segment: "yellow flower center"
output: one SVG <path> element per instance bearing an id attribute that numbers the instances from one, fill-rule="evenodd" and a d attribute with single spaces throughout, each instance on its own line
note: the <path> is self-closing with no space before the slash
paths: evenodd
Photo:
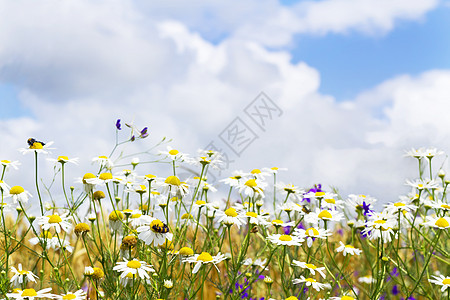
<path id="1" fill-rule="evenodd" d="M 280 168 L 277 167 L 273 167 L 270 169 L 276 171 Z"/>
<path id="2" fill-rule="evenodd" d="M 25 191 L 23 187 L 19 186 L 13 186 L 10 190 L 10 194 L 16 195 L 19 194 L 23 193 Z"/>
<path id="3" fill-rule="evenodd" d="M 315 265 L 311 264 L 306 264 L 305 266 L 310 269 L 314 269 L 313 270 L 317 269 L 317 267 Z"/>
<path id="4" fill-rule="evenodd" d="M 311 278 L 306 278 L 305 280 L 312 283 L 316 282 L 316 280 Z"/>
<path id="5" fill-rule="evenodd" d="M 376 224 L 385 224 L 386 222 L 386 220 L 377 220 L 373 222 Z"/>
<path id="6" fill-rule="evenodd" d="M 354 246 L 350 245 L 345 245 L 345 248 L 349 248 L 354 249 Z"/>
<path id="7" fill-rule="evenodd" d="M 136 260 L 131 260 L 133 261 L 128 261 L 127 263 L 127 267 L 135 269 L 137 269 L 141 267 L 141 263 L 140 262 Z"/>
<path id="8" fill-rule="evenodd" d="M 319 231 L 317 229 L 313 228 L 308 228 L 310 229 L 307 229 L 305 233 L 307 233 L 305 234 L 311 237 L 317 236 L 319 235 Z"/>
<path id="9" fill-rule="evenodd" d="M 247 180 L 245 184 L 247 186 L 253 188 L 257 186 L 256 180 L 254 179 L 249 179 L 251 180 Z"/>
<path id="10" fill-rule="evenodd" d="M 76 225 L 74 229 L 74 232 L 78 233 L 82 232 L 86 232 L 90 231 L 89 225 L 85 223 L 80 223 Z"/>
<path id="11" fill-rule="evenodd" d="M 76 295 L 74 294 L 68 294 L 62 297 L 63 300 L 76 299 Z"/>
<path id="12" fill-rule="evenodd" d="M 34 289 L 30 288 L 31 289 L 24 289 L 21 295 L 21 297 L 33 297 L 37 296 L 37 292 Z"/>
<path id="13" fill-rule="evenodd" d="M 260 174 L 261 172 L 261 170 L 259 169 L 255 169 L 251 171 L 251 174 Z"/>
<path id="14" fill-rule="evenodd" d="M 435 224 L 437 226 L 443 228 L 449 227 L 449 223 L 446 219 L 442 218 L 441 218 L 437 220 Z"/>
<path id="15" fill-rule="evenodd" d="M 32 143 L 34 144 L 28 148 L 32 149 L 43 149 L 43 145 L 39 142 L 34 142 L 36 143 Z"/>
<path id="16" fill-rule="evenodd" d="M 113 179 L 113 177 L 111 173 L 107 172 L 108 173 L 103 173 L 99 175 L 99 179 L 104 180 L 109 180 Z"/>
<path id="17" fill-rule="evenodd" d="M 238 215 L 235 208 L 230 208 L 226 210 L 225 209 L 225 214 L 230 217 L 236 217 Z"/>
<path id="18" fill-rule="evenodd" d="M 112 211 L 109 216 L 109 220 L 112 221 L 116 221 L 120 219 L 123 219 L 123 213 L 120 211 L 115 210 L 117 211 Z"/>
<path id="19" fill-rule="evenodd" d="M 22 270 L 17 272 L 21 275 L 25 275 L 29 273 L 28 271 Z"/>
<path id="20" fill-rule="evenodd" d="M 349 296 L 343 296 L 342 295 L 341 300 L 353 300 L 355 299 Z"/>
<path id="21" fill-rule="evenodd" d="M 276 219 L 272 221 L 272 224 L 276 225 L 280 226 L 279 225 L 283 224 L 283 221 L 278 219 Z"/>
<path id="22" fill-rule="evenodd" d="M 53 215 L 48 216 L 48 222 L 51 223 L 58 223 L 62 222 L 62 220 L 60 216 L 55 214 Z"/>
<path id="23" fill-rule="evenodd" d="M 179 250 L 179 254 L 182 255 L 184 255 L 189 256 L 194 254 L 193 250 L 191 248 L 187 247 L 183 247 Z"/>
<path id="24" fill-rule="evenodd" d="M 94 271 L 92 275 L 93 278 L 98 280 L 99 279 L 103 278 L 104 277 L 104 273 L 103 270 L 97 267 L 94 267 L 93 269 Z"/>
<path id="25" fill-rule="evenodd" d="M 135 213 L 137 214 L 133 214 L 132 213 L 131 218 L 136 219 L 142 216 L 142 214 L 140 213 Z"/>
<path id="26" fill-rule="evenodd" d="M 286 300 L 298 300 L 298 298 L 294 296 L 291 296 L 285 299 Z"/>
<path id="27" fill-rule="evenodd" d="M 4 164 L 8 164 L 11 162 L 8 160 L 1 160 L 0 162 Z"/>
<path id="28" fill-rule="evenodd" d="M 445 285 L 450 285 L 450 278 L 446 278 L 441 282 Z"/>
<path id="29" fill-rule="evenodd" d="M 402 202 L 398 202 L 393 204 L 395 205 L 393 206 L 397 207 L 406 206 L 406 204 Z"/>
<path id="30" fill-rule="evenodd" d="M 98 158 L 103 159 L 108 159 L 108 157 L 103 155 L 102 156 L 98 156 Z"/>
<path id="31" fill-rule="evenodd" d="M 202 200 L 197 200 L 195 203 L 198 205 L 202 205 L 206 204 L 206 202 Z"/>
<path id="32" fill-rule="evenodd" d="M 281 235 L 279 238 L 280 241 L 292 241 L 292 237 L 288 235 Z"/>
<path id="33" fill-rule="evenodd" d="M 197 257 L 197 261 L 201 261 L 208 262 L 213 260 L 212 256 L 208 253 L 207 252 L 203 252 Z"/>
<path id="34" fill-rule="evenodd" d="M 186 213 L 182 215 L 181 218 L 183 220 L 194 219 L 194 216 L 190 214 Z"/>
<path id="35" fill-rule="evenodd" d="M 156 178 L 156 175 L 150 174 L 148 174 L 144 176 L 148 179 L 151 179 Z"/>
<path id="36" fill-rule="evenodd" d="M 46 238 L 48 239 L 52 238 L 52 236 L 50 232 L 48 231 L 45 231 L 41 232 L 39 236 L 42 238 Z"/>
<path id="37" fill-rule="evenodd" d="M 67 162 L 69 160 L 67 156 L 58 156 L 57 161 L 60 162 Z"/>
<path id="38" fill-rule="evenodd" d="M 329 211 L 325 210 L 322 211 L 318 214 L 318 218 L 325 219 L 323 218 L 331 219 L 332 217 L 331 213 Z"/>
<path id="39" fill-rule="evenodd" d="M 248 212 L 247 211 L 246 216 L 256 218 L 257 216 L 258 215 L 254 212 Z"/>
<path id="40" fill-rule="evenodd" d="M 450 205 L 444 204 L 442 204 L 441 207 L 445 209 L 450 209 Z"/>
<path id="41" fill-rule="evenodd" d="M 325 194 L 325 192 L 316 192 L 315 195 L 317 197 L 323 197 Z"/>
<path id="42" fill-rule="evenodd" d="M 94 174 L 90 173 L 86 173 L 83 177 L 82 181 L 85 185 L 87 183 L 86 180 L 87 179 L 97 178 L 96 177 Z"/>
<path id="43" fill-rule="evenodd" d="M 165 183 L 168 184 L 177 186 L 181 185 L 181 183 L 178 177 L 174 176 L 170 176 L 166 178 Z"/>
<path id="44" fill-rule="evenodd" d="M 174 156 L 178 154 L 180 152 L 178 150 L 174 149 L 173 149 L 169 151 L 169 154 Z"/>
<path id="45" fill-rule="evenodd" d="M 336 203 L 335 199 L 331 198 L 329 199 L 325 199 L 325 202 L 329 203 L 334 204 Z"/>

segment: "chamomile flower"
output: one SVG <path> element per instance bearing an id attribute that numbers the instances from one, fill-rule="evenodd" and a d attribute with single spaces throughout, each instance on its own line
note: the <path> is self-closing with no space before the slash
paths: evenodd
<path id="1" fill-rule="evenodd" d="M 124 257 L 124 262 L 117 262 L 116 266 L 112 268 L 114 269 L 113 270 L 120 272 L 121 272 L 120 278 L 124 278 L 126 276 L 130 273 L 137 278 L 146 279 L 150 279 L 150 275 L 146 272 L 155 272 L 155 270 L 149 265 L 144 261 L 140 261 L 136 259 L 131 260 L 129 261 L 125 258 Z"/>
<path id="2" fill-rule="evenodd" d="M 271 167 L 273 168 L 263 168 L 263 171 L 267 173 L 273 174 L 274 175 L 278 173 L 280 171 L 286 171 L 289 169 L 285 168 Z"/>
<path id="3" fill-rule="evenodd" d="M 14 168 L 16 170 L 18 169 L 18 165 L 19 166 L 22 164 L 18 161 L 1 160 L 0 161 L 0 165 L 8 171 L 10 167 Z"/>
<path id="4" fill-rule="evenodd" d="M 450 217 L 440 217 L 440 218 L 432 216 L 426 216 L 427 221 L 423 223 L 423 225 L 436 228 L 439 229 L 445 229 L 450 228 Z"/>
<path id="5" fill-rule="evenodd" d="M 152 219 L 151 218 L 150 216 L 142 214 L 140 210 L 132 210 L 129 219 L 129 221 L 132 227 L 137 228 L 135 227 L 143 226 L 146 224 L 150 223 Z"/>
<path id="6" fill-rule="evenodd" d="M 386 213 L 395 214 L 399 212 L 399 211 L 403 212 L 404 211 L 411 212 L 416 210 L 417 208 L 417 206 L 413 205 L 411 199 L 405 200 L 407 199 L 403 199 L 403 201 L 399 201 L 394 203 L 390 203 L 386 205 L 384 211 L 388 212 Z"/>
<path id="7" fill-rule="evenodd" d="M 168 289 L 174 288 L 173 287 L 173 281 L 171 280 L 164 280 L 163 283 L 164 287 Z"/>
<path id="8" fill-rule="evenodd" d="M 14 268 L 16 267 L 11 267 L 11 271 L 15 274 L 11 277 L 10 282 L 15 286 L 21 286 L 23 282 L 29 281 L 36 282 L 36 279 L 38 279 L 38 277 L 30 271 L 23 270 L 22 268 L 22 264 L 20 262 L 18 265 L 18 269 Z"/>
<path id="9" fill-rule="evenodd" d="M 441 291 L 442 292 L 443 292 L 448 288 L 450 288 L 450 276 L 445 276 L 441 275 L 437 276 L 435 275 L 431 275 L 435 278 L 431 279 L 427 279 L 429 280 L 429 282 L 442 286 Z"/>
<path id="10" fill-rule="evenodd" d="M 40 154 L 48 154 L 52 152 L 48 151 L 55 148 L 50 148 L 50 147 L 53 143 L 53 141 L 43 144 L 44 143 L 34 140 L 34 143 L 27 148 L 20 148 L 19 151 L 20 152 L 25 155 L 25 154 L 34 152 Z"/>
<path id="11" fill-rule="evenodd" d="M 59 237 L 52 237 L 49 242 L 50 249 L 51 248 L 52 248 L 57 251 L 61 249 L 65 250 L 71 253 L 73 252 L 73 248 L 68 240 L 57 238 Z"/>
<path id="12" fill-rule="evenodd" d="M 185 154 L 180 152 L 176 149 L 172 148 L 171 146 L 167 146 L 167 151 L 159 151 L 160 154 L 164 155 L 172 160 L 179 160 L 188 155 Z"/>
<path id="13" fill-rule="evenodd" d="M 253 261 L 251 258 L 248 258 L 244 260 L 243 265 L 250 265 L 255 267 L 259 267 L 263 270 L 267 270 L 269 269 L 265 266 L 267 262 L 267 259 L 259 259 L 259 258 Z"/>
<path id="14" fill-rule="evenodd" d="M 239 191 L 239 193 L 243 193 L 248 196 L 252 197 L 257 196 L 264 197 L 264 188 L 265 188 L 267 184 L 263 182 L 259 179 L 249 179 L 244 182 L 240 182 L 239 187 L 238 185 Z"/>
<path id="15" fill-rule="evenodd" d="M 232 176 L 224 179 L 220 180 L 220 182 L 223 182 L 231 187 L 237 187 L 241 184 L 241 180 L 242 181 L 248 180 L 245 177 L 245 173 L 242 171 L 234 171 L 232 174 Z"/>
<path id="16" fill-rule="evenodd" d="M 374 282 L 375 282 L 375 280 L 372 276 L 368 275 L 367 276 L 363 276 L 358 278 L 358 282 L 363 283 L 370 284 Z"/>
<path id="17" fill-rule="evenodd" d="M 301 244 L 304 240 L 295 235 L 275 234 L 267 236 L 269 237 L 266 238 L 273 243 L 277 245 L 292 246 L 300 246 Z"/>
<path id="18" fill-rule="evenodd" d="M 343 295 L 339 297 L 332 297 L 328 299 L 335 300 L 354 300 L 356 299 L 352 297 L 347 295 Z"/>
<path id="19" fill-rule="evenodd" d="M 241 212 L 236 210 L 236 208 L 232 207 L 227 209 L 224 211 L 220 211 L 222 210 L 217 211 L 217 215 L 220 219 L 218 221 L 228 226 L 235 225 L 238 227 L 246 223 L 245 215 Z"/>
<path id="20" fill-rule="evenodd" d="M 13 202 L 15 203 L 19 202 L 23 204 L 28 202 L 29 197 L 32 197 L 32 195 L 22 187 L 20 186 L 13 186 L 9 191 L 9 196 L 12 197 Z"/>
<path id="21" fill-rule="evenodd" d="M 179 178 L 176 176 L 170 176 L 168 177 L 167 177 L 162 185 L 163 189 L 163 193 L 167 193 L 169 191 L 172 197 L 177 197 L 181 198 L 188 194 L 189 192 L 189 185 L 184 182 L 181 182 Z"/>
<path id="22" fill-rule="evenodd" d="M 70 217 L 67 217 L 68 213 L 64 214 L 60 216 L 59 215 L 55 213 L 55 214 L 47 216 L 38 217 L 37 220 L 39 225 L 41 225 L 43 230 L 47 231 L 51 228 L 54 228 L 57 233 L 61 233 L 61 229 L 66 232 L 68 233 L 72 230 L 72 225 L 67 221 L 70 220 Z"/>
<path id="23" fill-rule="evenodd" d="M 431 190 L 439 188 L 440 186 L 439 182 L 433 179 L 417 179 L 414 181 L 408 180 L 407 179 L 405 184 L 414 188 L 420 191 L 420 190 L 427 189 Z"/>
<path id="24" fill-rule="evenodd" d="M 307 229 L 295 228 L 294 231 L 293 235 L 297 236 L 302 239 L 306 239 L 308 247 L 312 247 L 314 239 L 325 239 L 332 234 L 331 230 L 319 228 L 312 227 Z"/>
<path id="25" fill-rule="evenodd" d="M 364 207 L 369 207 L 374 205 L 377 201 L 376 199 L 370 196 L 361 194 L 358 195 L 352 194 L 350 195 L 349 195 L 347 200 L 346 202 L 347 206 L 351 209 L 357 209 L 355 210 L 361 209 Z"/>
<path id="26" fill-rule="evenodd" d="M 300 267 L 304 269 L 308 269 L 312 274 L 313 275 L 315 275 L 315 272 L 318 272 L 324 279 L 326 276 L 324 272 L 325 268 L 326 267 L 318 267 L 313 264 L 304 262 L 296 261 L 298 260 L 293 260 L 291 264 L 297 267 Z"/>
<path id="27" fill-rule="evenodd" d="M 331 287 L 331 285 L 327 283 L 324 284 L 322 283 L 317 282 L 315 279 L 311 278 L 306 278 L 303 276 L 302 276 L 298 279 L 293 279 L 293 284 L 296 284 L 305 283 L 307 287 L 311 286 L 313 288 L 317 291 L 319 291 L 323 289 L 330 289 Z"/>
<path id="28" fill-rule="evenodd" d="M 199 151 L 198 149 L 198 156 L 194 157 L 195 158 L 186 157 L 186 162 L 193 165 L 200 166 L 204 166 L 208 165 L 209 167 L 214 169 L 217 170 L 221 170 L 223 165 L 223 160 L 222 156 L 220 152 L 209 150 L 210 151 L 200 149 Z"/>
<path id="29" fill-rule="evenodd" d="M 291 227 L 295 225 L 295 222 L 293 221 L 285 222 L 279 219 L 275 219 L 271 221 L 272 225 L 274 225 L 276 228 L 281 227 Z"/>
<path id="30" fill-rule="evenodd" d="M 196 274 L 199 270 L 202 265 L 210 264 L 210 263 L 214 265 L 218 272 L 220 272 L 216 265 L 220 262 L 226 259 L 225 255 L 219 252 L 217 255 L 213 256 L 210 253 L 206 252 L 202 252 L 201 254 L 197 254 L 187 257 L 182 260 L 182 262 L 189 263 L 195 263 L 195 265 L 192 271 L 193 274 Z"/>
<path id="31" fill-rule="evenodd" d="M 46 249 L 48 249 L 51 247 L 51 243 L 52 235 L 49 231 L 42 231 L 39 236 L 40 237 L 36 237 L 29 239 L 30 244 L 33 245 L 42 244 L 42 245 L 46 244 Z"/>
<path id="32" fill-rule="evenodd" d="M 338 222 L 343 218 L 343 214 L 335 210 L 322 210 L 316 207 L 315 211 L 311 212 L 305 216 L 305 221 L 310 223 L 313 224 L 318 224 L 320 220 L 324 221 L 331 221 Z"/>
<path id="33" fill-rule="evenodd" d="M 0 192 L 3 193 L 4 197 L 5 197 L 9 196 L 10 186 L 5 182 L 1 180 L 0 181 Z"/>
<path id="34" fill-rule="evenodd" d="M 47 158 L 47 160 L 53 162 L 62 164 L 69 163 L 78 164 L 78 158 L 70 158 L 70 159 L 66 156 L 58 156 L 56 159 L 52 158 Z"/>
<path id="35" fill-rule="evenodd" d="M 249 211 L 251 212 L 246 212 L 245 215 L 248 219 L 248 221 L 250 224 L 266 226 L 270 224 L 267 220 L 269 216 L 265 216 L 258 214 L 255 212 Z"/>
<path id="36" fill-rule="evenodd" d="M 427 205 L 431 207 L 436 210 L 447 211 L 447 212 L 450 211 L 450 204 L 448 203 L 443 202 L 442 200 L 432 201 L 426 200 L 425 203 L 425 205 Z"/>
<path id="37" fill-rule="evenodd" d="M 260 180 L 264 180 L 267 176 L 271 175 L 271 173 L 264 171 L 259 170 L 261 169 L 253 169 L 248 175 L 256 179 Z"/>
<path id="38" fill-rule="evenodd" d="M 147 224 L 148 225 L 141 226 L 136 229 L 138 233 L 138 238 L 143 241 L 147 245 L 152 245 L 156 246 L 161 245 L 165 243 L 166 239 L 171 241 L 173 237 L 173 234 L 169 232 L 168 226 L 158 219 L 151 218 Z"/>
<path id="39" fill-rule="evenodd" d="M 340 251 L 345 257 L 347 254 L 352 255 L 360 255 L 362 252 L 363 251 L 351 245 L 346 245 L 341 241 L 339 241 L 340 245 L 340 247 L 336 248 L 335 251 L 339 253 Z"/>
<path id="40" fill-rule="evenodd" d="M 51 288 L 47 288 L 37 291 L 33 288 L 29 288 L 29 289 L 20 290 L 19 289 L 17 293 L 7 293 L 6 296 L 13 299 L 28 300 L 33 300 L 36 298 L 54 298 L 54 294 L 48 293 L 53 289 Z"/>
<path id="41" fill-rule="evenodd" d="M 100 166 L 100 168 L 105 168 L 109 170 L 113 168 L 114 166 L 114 164 L 111 159 L 106 156 L 102 155 L 100 156 L 95 157 L 92 159 L 92 163 L 98 163 Z"/>
<path id="42" fill-rule="evenodd" d="M 59 295 L 55 295 L 55 299 L 62 300 L 82 300 L 86 299 L 86 292 L 81 289 L 74 292 L 69 292 L 65 294 Z"/>

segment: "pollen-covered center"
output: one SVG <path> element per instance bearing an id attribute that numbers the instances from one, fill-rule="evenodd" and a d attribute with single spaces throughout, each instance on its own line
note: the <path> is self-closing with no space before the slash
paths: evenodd
<path id="1" fill-rule="evenodd" d="M 226 210 L 225 209 L 225 214 L 230 217 L 236 217 L 238 215 L 235 208 L 230 208 Z"/>
<path id="2" fill-rule="evenodd" d="M 450 278 L 446 278 L 441 282 L 445 285 L 450 285 Z"/>
<path id="3" fill-rule="evenodd" d="M 15 195 L 20 194 L 24 192 L 24 188 L 20 186 L 13 186 L 10 190 L 10 194 L 14 194 L 12 195 L 17 194 Z"/>
<path id="4" fill-rule="evenodd" d="M 127 263 L 127 267 L 135 269 L 137 269 L 141 267 L 141 263 L 140 262 L 136 260 L 131 260 L 133 261 L 128 261 Z"/>
<path id="5" fill-rule="evenodd" d="M 305 266 L 310 269 L 318 269 L 316 268 L 318 267 L 313 264 L 306 264 Z"/>
<path id="6" fill-rule="evenodd" d="M 97 157 L 100 159 L 108 159 L 108 157 L 106 156 L 102 156 L 104 155 Z"/>
<path id="7" fill-rule="evenodd" d="M 283 224 L 283 221 L 278 219 L 276 219 L 272 221 L 272 224 L 277 225 L 278 225 L 278 226 Z"/>
<path id="8" fill-rule="evenodd" d="M 63 300 L 76 299 L 76 295 L 74 294 L 68 294 L 62 297 Z"/>
<path id="9" fill-rule="evenodd" d="M 208 253 L 207 252 L 203 252 L 197 257 L 197 261 L 199 261 L 208 262 L 213 260 L 212 256 Z"/>
<path id="10" fill-rule="evenodd" d="M 193 215 L 188 213 L 186 213 L 182 215 L 181 218 L 181 219 L 185 220 L 190 219 L 194 219 Z"/>
<path id="11" fill-rule="evenodd" d="M 133 214 L 132 213 L 131 218 L 136 219 L 141 217 L 143 215 L 140 213 L 135 213 L 137 214 Z"/>
<path id="12" fill-rule="evenodd" d="M 407 205 L 401 202 L 398 202 L 393 204 L 395 205 L 393 206 L 398 207 L 402 207 Z"/>
<path id="13" fill-rule="evenodd" d="M 99 179 L 104 180 L 109 180 L 113 179 L 113 177 L 111 173 L 107 172 L 105 173 L 103 173 L 99 175 Z"/>
<path id="14" fill-rule="evenodd" d="M 55 214 L 53 215 L 48 216 L 48 222 L 51 223 L 58 223 L 62 222 L 62 220 L 60 216 Z"/>
<path id="15" fill-rule="evenodd" d="M 0 160 L 1 163 L 5 164 L 9 164 L 11 162 L 8 160 Z"/>
<path id="16" fill-rule="evenodd" d="M 69 160 L 67 156 L 58 156 L 57 161 L 60 162 L 64 162 Z"/>
<path id="17" fill-rule="evenodd" d="M 441 218 L 437 220 L 435 224 L 437 226 L 443 228 L 449 227 L 449 223 L 446 219 L 442 218 Z"/>
<path id="18" fill-rule="evenodd" d="M 253 188 L 257 186 L 256 180 L 254 179 L 249 179 L 251 180 L 247 180 L 245 183 L 246 186 Z"/>
<path id="19" fill-rule="evenodd" d="M 17 272 L 21 275 L 26 275 L 30 272 L 23 270 L 21 270 Z"/>
<path id="20" fill-rule="evenodd" d="M 166 178 L 165 183 L 168 184 L 177 186 L 181 185 L 181 183 L 178 177 L 174 176 L 170 176 Z"/>
<path id="21" fill-rule="evenodd" d="M 318 218 L 324 219 L 325 218 L 331 219 L 332 217 L 331 213 L 328 211 L 326 210 L 321 211 L 318 215 Z"/>
<path id="22" fill-rule="evenodd" d="M 316 282 L 316 280 L 311 278 L 309 278 L 305 279 L 305 280 L 312 283 Z"/>
<path id="23" fill-rule="evenodd" d="M 169 151 L 169 154 L 174 156 L 178 154 L 180 152 L 178 150 L 174 149 L 173 149 Z"/>
<path id="24" fill-rule="evenodd" d="M 246 216 L 256 218 L 257 216 L 258 215 L 254 212 L 248 212 L 247 211 Z"/>
<path id="25" fill-rule="evenodd" d="M 33 145 L 32 145 L 28 148 L 33 149 L 43 149 L 43 147 L 42 143 L 38 142 L 34 142 Z"/>
<path id="26" fill-rule="evenodd" d="M 386 220 L 377 220 L 373 222 L 376 224 L 385 224 L 386 222 Z"/>
<path id="27" fill-rule="evenodd" d="M 345 245 L 345 249 L 346 248 L 354 249 L 354 246 L 350 245 Z"/>
<path id="28" fill-rule="evenodd" d="M 292 237 L 288 235 L 281 235 L 279 238 L 280 241 L 292 241 Z"/>
<path id="29" fill-rule="evenodd" d="M 441 207 L 445 209 L 450 209 L 450 205 L 444 204 L 442 204 Z"/>
<path id="30" fill-rule="evenodd" d="M 317 236 L 319 235 L 319 231 L 315 228 L 310 228 L 306 230 L 306 235 L 307 235 L 311 237 Z"/>
<path id="31" fill-rule="evenodd" d="M 86 173 L 83 177 L 82 181 L 85 185 L 87 183 L 86 180 L 89 179 L 96 178 L 96 176 L 94 174 L 90 173 Z"/>
<path id="32" fill-rule="evenodd" d="M 28 289 L 24 289 L 21 295 L 21 297 L 33 297 L 37 296 L 37 292 L 33 289 L 32 288 Z"/>
<path id="33" fill-rule="evenodd" d="M 192 249 L 188 247 L 183 247 L 179 250 L 179 254 L 182 255 L 193 255 L 194 253 Z"/>

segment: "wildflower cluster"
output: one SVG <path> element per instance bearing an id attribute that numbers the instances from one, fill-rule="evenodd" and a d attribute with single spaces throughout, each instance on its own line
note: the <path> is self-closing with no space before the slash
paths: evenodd
<path id="1" fill-rule="evenodd" d="M 170 146 L 154 154 L 171 167 L 164 176 L 154 174 L 151 165 L 136 159 L 118 164 L 125 156 L 115 153 L 124 144 L 149 137 L 148 128 L 140 129 L 131 124 L 124 124 L 132 131 L 125 140 L 118 142 L 122 125 L 119 119 L 115 125 L 117 134 L 116 143 L 110 155 L 93 157 L 94 168 L 81 175 L 79 181 L 68 189 L 65 181 L 66 163 L 78 163 L 78 159 L 60 156 L 52 160 L 57 165 L 55 177 L 60 173 L 64 207 L 58 207 L 53 200 L 51 188 L 46 187 L 47 194 L 41 194 L 37 168 L 40 155 L 49 155 L 50 143 L 29 139 L 29 147 L 20 152 L 35 154 L 35 191 L 28 191 L 20 185 L 8 185 L 6 171 L 20 167 L 19 161 L 3 160 L 0 182 L 1 206 L 0 298 L 5 299 L 194 299 L 198 298 L 249 299 L 436 299 L 450 297 L 449 248 L 450 207 L 446 195 L 449 182 L 443 170 L 433 173 L 432 164 L 434 157 L 443 154 L 435 149 L 411 149 L 407 154 L 419 162 L 419 178 L 406 181 L 412 192 L 378 210 L 375 197 L 354 194 L 344 197 L 335 190 L 328 190 L 319 185 L 303 189 L 291 183 L 277 182 L 279 173 L 285 169 L 274 167 L 234 172 L 217 185 L 207 180 L 212 168 L 222 168 L 221 154 L 206 148 L 193 157 Z M 30 197 L 39 199 L 40 216 L 33 216 Z M 191 177 L 181 177 L 178 171 L 185 166 L 196 169 Z"/>

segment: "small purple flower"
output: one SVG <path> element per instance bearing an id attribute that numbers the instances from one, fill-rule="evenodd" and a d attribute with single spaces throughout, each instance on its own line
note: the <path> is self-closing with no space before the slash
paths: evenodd
<path id="1" fill-rule="evenodd" d="M 363 204 L 362 208 L 364 212 L 364 216 L 368 216 L 366 215 L 374 212 L 372 211 L 374 210 L 370 209 L 370 204 L 366 204 L 364 200 L 363 202 Z"/>
<path id="2" fill-rule="evenodd" d="M 143 128 L 140 132 L 140 134 L 141 138 L 145 138 L 149 135 L 148 131 L 148 127 Z"/>
<path id="3" fill-rule="evenodd" d="M 121 122 L 120 124 L 121 120 L 119 119 L 117 119 L 116 124 L 116 126 L 117 130 L 121 130 Z"/>
<path id="4" fill-rule="evenodd" d="M 312 192 L 316 193 L 317 192 L 323 192 L 321 188 L 321 184 L 316 184 L 318 185 L 314 185 L 314 187 L 310 189 L 309 190 L 307 193 Z M 311 200 L 309 199 L 311 198 L 305 198 L 302 200 L 306 200 L 309 204 Z"/>
<path id="5" fill-rule="evenodd" d="M 285 226 L 287 227 L 283 227 L 283 229 L 285 233 L 285 235 L 289 235 L 290 233 L 291 227 L 289 226 Z"/>
<path id="6" fill-rule="evenodd" d="M 338 229 L 337 232 L 339 235 L 343 236 L 343 230 L 342 229 Z"/>
<path id="7" fill-rule="evenodd" d="M 392 294 L 395 295 L 399 294 L 399 290 L 397 286 L 398 285 L 394 285 L 392 289 Z"/>
<path id="8" fill-rule="evenodd" d="M 297 228 L 302 229 L 304 229 L 305 231 L 306 228 L 301 221 L 298 226 L 297 227 Z"/>

